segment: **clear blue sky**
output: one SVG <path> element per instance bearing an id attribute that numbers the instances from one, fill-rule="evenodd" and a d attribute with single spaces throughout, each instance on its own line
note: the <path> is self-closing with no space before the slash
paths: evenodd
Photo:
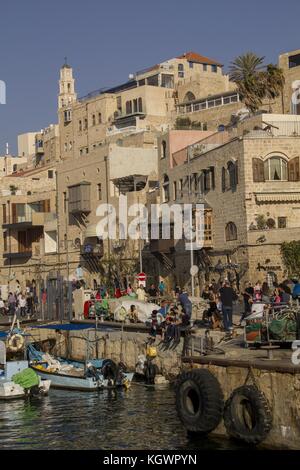
<path id="1" fill-rule="evenodd" d="M 226 67 L 233 58 L 249 50 L 265 56 L 268 62 L 277 62 L 278 53 L 300 48 L 299 26 L 300 8 L 299 0 L 280 1 L 276 0 L 180 0 L 80 0 L 11 0 L 0 3 L 0 80 L 5 80 L 7 87 L 7 105 L 0 105 L 0 154 L 4 154 L 5 142 L 9 141 L 12 151 L 16 152 L 16 136 L 20 133 L 37 130 L 57 121 L 56 107 L 59 67 L 63 64 L 65 55 L 74 69 L 79 97 L 98 88 L 120 83 L 127 80 L 128 74 L 189 50 L 193 50 L 221 61 Z"/>

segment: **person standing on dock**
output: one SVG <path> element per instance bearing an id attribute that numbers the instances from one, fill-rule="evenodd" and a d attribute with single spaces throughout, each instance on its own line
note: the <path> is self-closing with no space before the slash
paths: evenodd
<path id="1" fill-rule="evenodd" d="M 228 281 L 225 281 L 224 285 L 219 291 L 220 297 L 222 304 L 222 309 L 224 326 L 225 330 L 227 333 L 231 333 L 233 328 L 232 326 L 233 306 L 233 301 L 237 300 L 238 296 L 234 290 L 230 285 Z"/>

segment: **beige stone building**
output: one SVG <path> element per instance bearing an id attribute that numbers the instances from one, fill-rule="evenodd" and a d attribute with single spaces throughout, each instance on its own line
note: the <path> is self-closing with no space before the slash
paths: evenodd
<path id="1" fill-rule="evenodd" d="M 21 171 L 1 179 L 0 202 L 1 206 L 0 219 L 3 234 L 0 245 L 0 283 L 13 285 L 18 280 L 23 287 L 35 280 L 40 285 L 52 268 L 56 270 L 57 254 L 56 193 L 55 168 L 49 166 L 44 169 Z"/>
<path id="2" fill-rule="evenodd" d="M 300 183 L 299 170 L 300 118 L 296 116 L 262 114 L 244 121 L 243 125 L 229 132 L 216 133 L 177 152 L 170 152 L 170 141 L 173 135 L 162 135 L 159 147 L 160 202 L 168 204 L 193 202 L 205 205 L 203 248 L 193 251 L 193 263 L 199 267 L 199 276 L 197 281 L 203 283 L 205 278 L 218 278 L 219 274 L 241 282 L 248 280 L 253 282 L 260 281 L 282 280 L 286 275 L 280 252 L 281 242 L 300 239 Z M 171 286 L 176 283 L 189 286 L 190 278 L 191 255 L 181 240 L 169 240 L 152 240 L 145 252 L 145 262 L 156 274 L 168 278 Z M 163 141 L 167 143 L 165 152 L 163 153 Z M 260 120 L 261 130 L 257 128 Z"/>
<path id="3" fill-rule="evenodd" d="M 75 279 L 82 276 L 90 286 L 115 275 L 132 279 L 141 267 L 140 254 L 143 250 L 143 268 L 153 280 L 161 275 L 181 284 L 189 283 L 191 258 L 186 252 L 184 243 L 161 240 L 141 242 L 137 240 L 124 241 L 120 235 L 124 228 L 120 222 L 119 203 L 120 195 L 127 195 L 127 203 L 166 203 L 191 201 L 204 203 L 206 212 L 204 249 L 194 251 L 193 262 L 200 267 L 199 283 L 206 276 L 217 276 L 216 266 L 236 276 L 232 265 L 237 264 L 236 271 L 242 282 L 246 277 L 285 276 L 278 249 L 282 240 L 296 237 L 298 218 L 298 182 L 291 179 L 297 168 L 297 150 L 299 130 L 298 108 L 291 105 L 292 83 L 300 78 L 299 50 L 279 56 L 279 65 L 284 69 L 286 80 L 283 98 L 266 104 L 266 110 L 287 115 L 263 114 L 242 121 L 239 125 L 223 132 L 215 131 L 226 129 L 232 118 L 244 107 L 237 92 L 219 62 L 191 51 L 132 74 L 126 82 L 108 89 L 100 89 L 81 98 L 77 97 L 72 68 L 66 63 L 60 70 L 58 105 L 58 123 L 40 131 L 20 136 L 18 154 L 26 160 L 6 173 L 18 172 L 12 177 L 4 177 L 1 181 L 2 224 L 4 232 L 0 255 L 2 282 L 15 276 L 24 282 L 38 277 L 43 281 L 51 271 L 59 271 L 65 278 Z M 118 224 L 115 241 L 103 240 L 97 226 L 100 219 L 96 212 L 100 204 L 112 204 L 116 212 Z M 282 173 L 279 179 L 272 179 L 272 171 L 278 164 Z M 260 181 L 253 180 L 253 167 L 259 174 Z"/>

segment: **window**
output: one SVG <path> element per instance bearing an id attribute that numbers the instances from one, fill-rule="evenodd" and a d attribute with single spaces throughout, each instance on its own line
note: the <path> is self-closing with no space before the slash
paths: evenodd
<path id="1" fill-rule="evenodd" d="M 48 170 L 48 177 L 49 179 L 53 179 L 54 178 L 54 174 L 53 170 Z"/>
<path id="2" fill-rule="evenodd" d="M 295 55 L 291 56 L 289 58 L 289 68 L 293 68 L 299 66 L 300 66 L 300 54 Z"/>
<path id="3" fill-rule="evenodd" d="M 189 68 L 193 68 L 194 67 L 194 63 L 193 62 L 189 62 Z"/>
<path id="4" fill-rule="evenodd" d="M 147 85 L 154 86 L 158 86 L 159 82 L 158 84 L 158 79 L 159 75 L 157 74 L 158 75 L 154 75 L 147 78 Z"/>
<path id="5" fill-rule="evenodd" d="M 64 122 L 67 123 L 71 121 L 71 110 L 68 110 L 64 111 Z"/>
<path id="6" fill-rule="evenodd" d="M 64 144 L 64 150 L 66 153 L 68 149 L 68 145 L 66 141 Z"/>
<path id="7" fill-rule="evenodd" d="M 98 124 L 101 124 L 102 122 L 102 114 L 100 113 L 98 113 Z"/>
<path id="8" fill-rule="evenodd" d="M 162 141 L 161 150 L 161 158 L 166 158 L 166 147 L 167 145 L 165 140 Z"/>
<path id="9" fill-rule="evenodd" d="M 215 73 L 217 73 L 217 65 L 213 64 L 212 66 L 211 64 L 211 71 Z"/>
<path id="10" fill-rule="evenodd" d="M 132 114 L 132 103 L 131 101 L 127 101 L 125 107 L 126 105 L 126 114 Z"/>
<path id="11" fill-rule="evenodd" d="M 89 148 L 87 146 L 86 148 L 85 151 L 86 149 L 86 154 L 90 153 L 89 152 Z"/>
<path id="12" fill-rule="evenodd" d="M 86 117 L 84 120 L 84 129 L 87 130 L 88 126 L 88 120 Z"/>
<path id="13" fill-rule="evenodd" d="M 209 170 L 204 170 L 203 173 L 204 185 L 204 189 L 205 191 L 209 191 L 211 187 L 210 172 Z"/>
<path id="14" fill-rule="evenodd" d="M 196 98 L 194 94 L 192 92 L 188 91 L 185 96 L 183 102 L 187 102 L 194 101 Z"/>
<path id="15" fill-rule="evenodd" d="M 225 235 L 226 241 L 238 240 L 237 239 L 237 229 L 236 225 L 232 222 L 228 222 L 225 228 Z"/>
<path id="16" fill-rule="evenodd" d="M 177 183 L 175 180 L 173 183 L 173 200 L 175 201 L 177 198 Z"/>
<path id="17" fill-rule="evenodd" d="M 118 96 L 116 102 L 117 106 L 117 110 L 121 112 L 122 112 L 122 97 L 120 96 Z"/>
<path id="18" fill-rule="evenodd" d="M 102 200 L 102 186 L 100 182 L 98 185 L 97 183 L 97 196 L 98 200 Z"/>
<path id="19" fill-rule="evenodd" d="M 72 150 L 73 144 L 71 140 L 69 143 L 69 150 Z"/>
<path id="20" fill-rule="evenodd" d="M 6 204 L 3 204 L 2 207 L 2 213 L 3 223 L 4 225 L 7 221 L 7 217 Z"/>
<path id="21" fill-rule="evenodd" d="M 278 228 L 286 228 L 287 226 L 287 217 L 278 217 Z"/>
<path id="22" fill-rule="evenodd" d="M 82 129 L 82 122 L 83 121 L 79 120 L 79 130 L 81 133 Z"/>
<path id="23" fill-rule="evenodd" d="M 139 112 L 143 112 L 142 99 L 143 98 L 139 98 L 138 101 L 138 110 Z"/>
<path id="24" fill-rule="evenodd" d="M 8 234 L 5 230 L 5 232 L 3 232 L 3 247 L 5 253 L 8 249 Z"/>
<path id="25" fill-rule="evenodd" d="M 162 196 L 163 202 L 168 202 L 169 200 L 169 177 L 166 175 L 164 175 L 163 179 L 162 192 Z"/>
<path id="26" fill-rule="evenodd" d="M 68 93 L 72 92 L 71 91 L 71 85 L 69 82 L 67 85 Z"/>
<path id="27" fill-rule="evenodd" d="M 227 172 L 224 166 L 222 169 L 222 180 L 221 184 L 222 188 L 222 192 L 225 192 L 227 188 Z"/>
<path id="28" fill-rule="evenodd" d="M 203 64 L 203 71 L 207 71 L 207 64 Z"/>
<path id="29" fill-rule="evenodd" d="M 135 114 L 138 110 L 138 108 L 137 99 L 134 99 L 133 102 L 133 111 Z"/>
<path id="30" fill-rule="evenodd" d="M 184 65 L 180 63 L 179 65 L 178 63 L 178 77 L 180 78 L 184 78 Z"/>
<path id="31" fill-rule="evenodd" d="M 96 124 L 96 117 L 94 113 L 92 116 L 92 125 L 95 126 Z"/>
<path id="32" fill-rule="evenodd" d="M 237 173 L 237 163 L 234 163 L 230 161 L 230 162 L 227 163 L 227 168 L 229 176 L 229 185 L 230 189 L 235 190 L 238 182 Z"/>
<path id="33" fill-rule="evenodd" d="M 66 192 L 63 192 L 63 210 L 65 214 L 67 211 L 67 197 Z"/>
<path id="34" fill-rule="evenodd" d="M 265 180 L 273 181 L 277 181 L 287 180 L 287 163 L 283 158 L 279 157 L 272 157 L 265 161 L 264 166 L 264 174 Z"/>
<path id="35" fill-rule="evenodd" d="M 83 149 L 81 147 L 80 152 L 80 156 L 84 155 L 83 154 Z"/>

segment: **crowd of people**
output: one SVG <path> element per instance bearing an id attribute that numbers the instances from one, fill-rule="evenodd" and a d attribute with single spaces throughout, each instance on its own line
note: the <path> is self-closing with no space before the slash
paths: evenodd
<path id="1" fill-rule="evenodd" d="M 0 315 L 12 315 L 16 314 L 21 317 L 24 317 L 28 315 L 32 316 L 35 312 L 38 304 L 38 299 L 33 289 L 29 287 L 22 291 L 20 287 L 16 287 L 15 291 L 10 291 L 6 299 L 4 300 L 0 291 Z"/>
<path id="2" fill-rule="evenodd" d="M 202 298 L 207 300 L 209 307 L 204 313 L 203 320 L 208 322 L 212 328 L 221 327 L 228 333 L 231 333 L 233 328 L 233 312 L 234 304 L 239 301 L 243 301 L 243 306 L 240 310 L 241 315 L 239 325 L 241 325 L 243 321 L 252 311 L 252 305 L 258 303 L 275 306 L 274 308 L 290 304 L 292 298 L 300 297 L 300 283 L 296 280 L 286 280 L 279 284 L 274 281 L 272 289 L 267 282 L 260 283 L 259 281 L 253 286 L 250 282 L 246 282 L 244 290 L 241 293 L 226 280 L 220 284 L 213 280 L 210 284 L 206 285 L 202 294 Z"/>

